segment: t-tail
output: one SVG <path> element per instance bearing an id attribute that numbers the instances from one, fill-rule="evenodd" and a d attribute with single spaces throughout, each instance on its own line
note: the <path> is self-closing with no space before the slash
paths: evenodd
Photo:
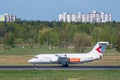
<path id="1" fill-rule="evenodd" d="M 98 55 L 102 56 L 102 53 L 103 55 L 106 48 L 106 46 L 110 43 L 106 42 L 98 42 L 95 46 L 88 54 L 94 55 Z"/>

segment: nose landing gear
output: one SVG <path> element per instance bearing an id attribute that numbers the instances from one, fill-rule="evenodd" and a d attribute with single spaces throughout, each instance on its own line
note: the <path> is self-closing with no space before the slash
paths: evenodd
<path id="1" fill-rule="evenodd" d="M 35 71 L 37 68 L 35 64 L 33 64 L 34 68 Z"/>

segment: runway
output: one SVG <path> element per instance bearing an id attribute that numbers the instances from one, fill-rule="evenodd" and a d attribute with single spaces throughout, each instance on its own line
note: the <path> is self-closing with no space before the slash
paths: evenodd
<path id="1" fill-rule="evenodd" d="M 57 66 L 38 66 L 37 65 L 36 70 L 120 70 L 120 66 L 71 66 L 67 67 Z M 32 66 L 0 66 L 0 70 L 34 70 L 36 69 Z"/>

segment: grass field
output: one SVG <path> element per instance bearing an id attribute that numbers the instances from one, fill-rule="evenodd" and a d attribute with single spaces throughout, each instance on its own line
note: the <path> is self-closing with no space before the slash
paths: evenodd
<path id="1" fill-rule="evenodd" d="M 115 70 L 107 71 L 101 71 L 99 70 L 95 71 L 93 70 L 87 71 L 88 70 L 84 71 L 85 70 L 79 71 L 73 71 L 69 70 L 71 71 L 64 70 L 66 71 L 61 70 L 61 71 L 52 70 L 48 71 L 36 71 L 32 70 L 34 71 L 30 70 L 32 71 L 0 71 L 0 80 L 119 80 L 120 78 L 120 71 Z"/>
<path id="2" fill-rule="evenodd" d="M 62 53 L 67 52 L 71 53 L 75 51 L 73 49 L 65 48 L 54 48 L 50 49 L 48 48 L 44 48 L 40 47 L 42 48 L 12 48 L 9 50 L 5 50 L 7 49 L 0 50 L 0 55 L 33 55 L 47 53 Z"/>
<path id="3" fill-rule="evenodd" d="M 54 53 L 74 53 L 75 52 L 74 49 L 66 48 L 51 48 L 53 49 L 46 48 L 40 47 L 42 48 L 11 48 L 10 50 L 4 49 L 0 50 L 0 55 L 33 55 L 47 53 L 51 53 L 49 54 Z M 105 53 L 111 53 L 109 54 L 113 53 L 118 54 L 118 52 L 114 49 L 107 49 L 106 51 L 105 49 Z M 85 52 L 89 52 L 91 49 L 92 48 L 87 48 L 85 51 Z"/>

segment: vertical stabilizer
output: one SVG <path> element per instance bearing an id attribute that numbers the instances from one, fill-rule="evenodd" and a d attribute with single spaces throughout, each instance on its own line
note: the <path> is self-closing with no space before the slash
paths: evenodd
<path id="1" fill-rule="evenodd" d="M 107 45 L 108 45 L 108 42 L 98 42 L 95 46 L 88 54 L 101 55 L 103 54 L 105 50 Z"/>

